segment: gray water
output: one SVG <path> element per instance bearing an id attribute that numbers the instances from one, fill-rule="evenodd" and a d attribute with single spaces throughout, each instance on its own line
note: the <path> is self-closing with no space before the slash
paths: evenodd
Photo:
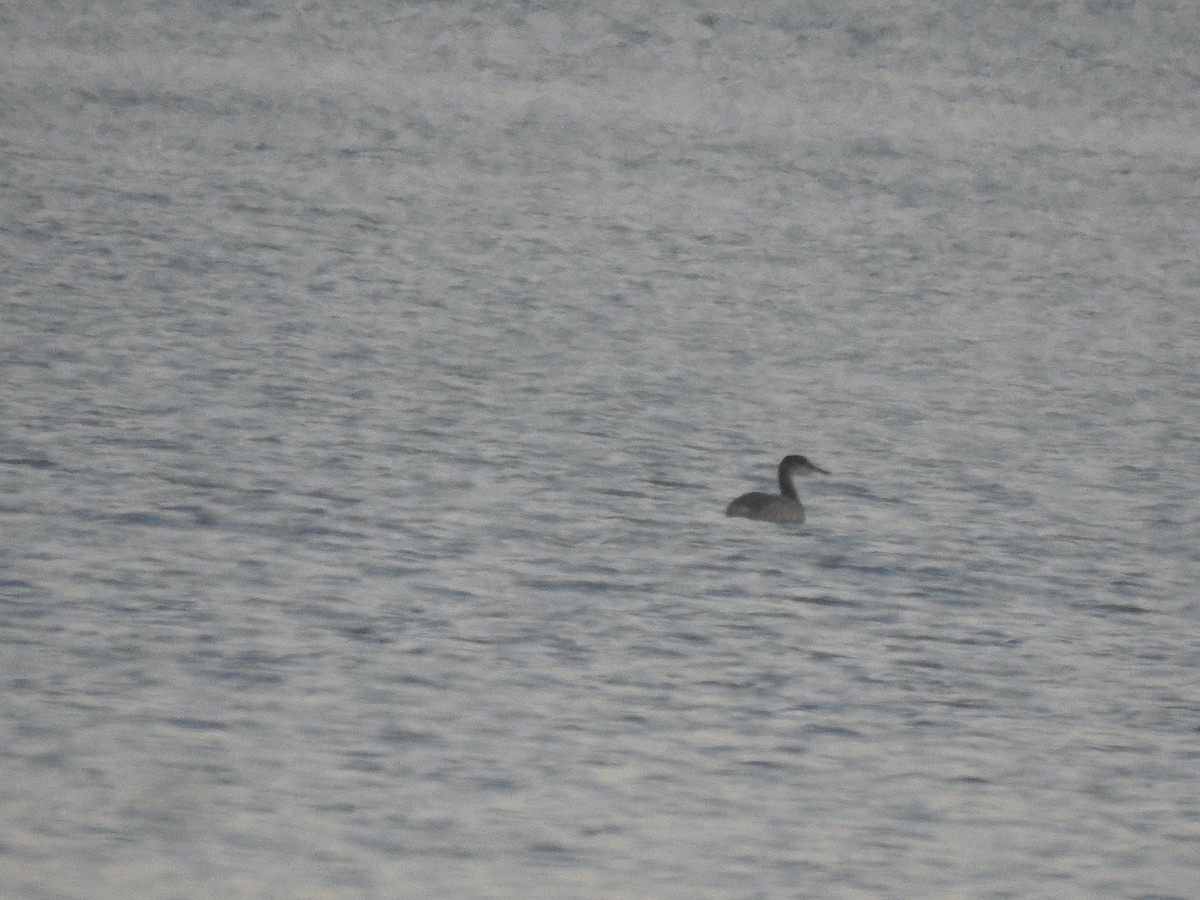
<path id="1" fill-rule="evenodd" d="M 11 4 L 0 13 L 0 755 L 0 895 L 17 898 L 385 897 L 1193 897 L 1200 878 L 1200 378 L 1200 20 L 1189 2 L 655 4 L 232 3 Z M 790 527 L 723 517 L 729 498 L 772 487 L 777 460 L 798 451 L 832 472 L 801 482 L 809 523 Z"/>

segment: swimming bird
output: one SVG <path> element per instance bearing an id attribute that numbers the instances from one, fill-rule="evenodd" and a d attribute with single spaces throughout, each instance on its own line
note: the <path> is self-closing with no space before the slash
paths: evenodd
<path id="1" fill-rule="evenodd" d="M 817 466 L 801 455 L 788 455 L 779 463 L 778 476 L 781 494 L 777 495 L 757 491 L 744 494 L 730 502 L 726 509 L 726 516 L 783 523 L 801 523 L 805 521 L 805 515 L 793 482 L 793 475 L 800 472 L 815 472 L 826 474 L 830 472 Z"/>

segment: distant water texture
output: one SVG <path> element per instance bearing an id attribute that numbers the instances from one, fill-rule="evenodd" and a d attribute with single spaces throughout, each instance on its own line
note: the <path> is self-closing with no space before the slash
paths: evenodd
<path id="1" fill-rule="evenodd" d="M 0 896 L 16 898 L 1194 898 L 1200 879 L 1200 113 L 1200 21 L 1190 3 L 964 3 L 550 4 L 174 3 L 6 6 L 0 18 L 0 730 Z M 733 496 L 775 487 L 775 466 L 793 452 L 831 471 L 799 482 L 809 522 L 783 526 L 723 516 Z"/>

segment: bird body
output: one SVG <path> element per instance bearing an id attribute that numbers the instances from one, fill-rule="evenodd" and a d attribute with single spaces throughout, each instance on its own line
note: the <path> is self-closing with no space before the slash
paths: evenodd
<path id="1" fill-rule="evenodd" d="M 809 472 L 830 473 L 809 461 L 805 456 L 789 455 L 782 460 L 778 469 L 780 494 L 772 494 L 756 491 L 742 495 L 730 502 L 726 509 L 726 516 L 747 518 L 778 523 L 804 523 L 805 513 L 792 480 L 796 473 Z"/>

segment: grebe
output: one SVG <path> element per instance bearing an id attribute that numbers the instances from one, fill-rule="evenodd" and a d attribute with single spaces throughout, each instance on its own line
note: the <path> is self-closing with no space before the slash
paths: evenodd
<path id="1" fill-rule="evenodd" d="M 730 502 L 726 510 L 726 515 L 732 517 L 743 517 L 756 520 L 784 523 L 801 523 L 805 521 L 805 515 L 793 482 L 793 474 L 800 472 L 815 472 L 826 474 L 830 472 L 817 466 L 801 455 L 789 455 L 782 460 L 778 468 L 778 477 L 781 494 L 777 495 L 758 492 L 747 493 Z"/>

